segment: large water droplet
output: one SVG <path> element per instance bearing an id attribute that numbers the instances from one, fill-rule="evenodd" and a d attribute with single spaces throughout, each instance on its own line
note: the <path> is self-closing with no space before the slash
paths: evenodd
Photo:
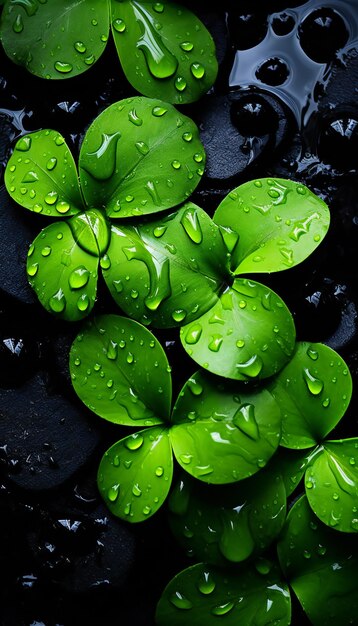
<path id="1" fill-rule="evenodd" d="M 244 404 L 238 409 L 233 418 L 233 422 L 236 427 L 240 429 L 243 433 L 249 437 L 254 440 L 258 440 L 260 435 L 259 434 L 259 430 L 255 415 L 255 409 L 253 405 L 249 403 Z"/>
<path id="2" fill-rule="evenodd" d="M 218 352 L 223 342 L 223 336 L 220 334 L 214 334 L 216 335 L 212 335 L 211 340 L 208 345 L 209 350 L 213 352 Z"/>
<path id="3" fill-rule="evenodd" d="M 303 377 L 309 391 L 312 395 L 318 395 L 322 392 L 324 385 L 322 381 L 314 376 L 310 371 L 309 368 L 304 368 L 303 373 Z"/>
<path id="4" fill-rule="evenodd" d="M 205 73 L 205 69 L 203 65 L 197 62 L 193 63 L 192 63 L 190 67 L 192 75 L 197 79 L 200 79 L 204 77 Z"/>
<path id="5" fill-rule="evenodd" d="M 185 78 L 181 76 L 177 76 L 177 77 L 174 82 L 175 88 L 180 92 L 184 91 L 186 88 L 187 84 Z"/>
<path id="6" fill-rule="evenodd" d="M 203 238 L 200 224 L 198 214 L 196 210 L 192 208 L 188 208 L 183 214 L 181 218 L 180 222 L 189 238 L 196 244 L 200 244 Z"/>
<path id="7" fill-rule="evenodd" d="M 132 488 L 132 494 L 136 497 L 140 497 L 142 495 L 142 491 L 137 483 L 135 483 Z"/>
<path id="8" fill-rule="evenodd" d="M 135 433 L 130 437 L 126 439 L 124 443 L 125 443 L 126 448 L 131 451 L 135 451 L 139 449 L 143 444 L 144 440 L 143 436 L 137 433 Z"/>
<path id="9" fill-rule="evenodd" d="M 108 489 L 107 496 L 110 501 L 110 502 L 114 503 L 118 498 L 119 494 L 119 484 L 115 484 Z"/>
<path id="10" fill-rule="evenodd" d="M 115 31 L 119 33 L 123 33 L 126 29 L 126 25 L 124 21 L 123 20 L 118 18 L 119 19 L 115 19 L 112 23 L 112 25 Z"/>
<path id="11" fill-rule="evenodd" d="M 64 293 L 61 288 L 49 299 L 49 306 L 52 312 L 59 314 L 63 312 L 66 306 L 66 299 Z"/>
<path id="12" fill-rule="evenodd" d="M 236 366 L 237 370 L 245 376 L 250 377 L 248 378 L 253 378 L 257 377 L 260 373 L 263 367 L 263 362 L 260 356 L 255 354 L 249 359 L 243 363 L 237 363 Z"/>
<path id="13" fill-rule="evenodd" d="M 60 61 L 56 61 L 54 65 L 54 66 L 56 70 L 57 71 L 62 74 L 66 74 L 70 73 L 73 69 L 73 68 L 72 64 L 65 62 Z"/>
<path id="14" fill-rule="evenodd" d="M 206 571 L 204 571 L 199 579 L 197 583 L 197 586 L 200 592 L 204 595 L 210 595 L 214 590 L 216 585 L 214 580 L 210 572 Z"/>
<path id="15" fill-rule="evenodd" d="M 14 32 L 17 33 L 21 33 L 23 30 L 24 26 L 22 18 L 23 17 L 19 14 L 18 14 L 15 19 L 12 26 Z"/>
<path id="16" fill-rule="evenodd" d="M 158 31 L 155 26 L 155 21 L 153 17 L 143 4 L 135 3 L 133 7 L 136 19 L 142 32 L 141 36 L 137 42 L 136 46 L 143 52 L 148 69 L 154 78 L 163 79 L 171 77 L 175 72 L 178 65 L 178 61 L 165 45 Z"/>
<path id="17" fill-rule="evenodd" d="M 121 135 L 119 131 L 111 134 L 102 133 L 101 138 L 101 143 L 98 149 L 91 153 L 86 153 L 85 155 L 83 168 L 94 178 L 101 181 L 108 180 L 113 175 L 116 165 L 116 153 L 118 140 L 120 139 Z"/>
<path id="18" fill-rule="evenodd" d="M 186 343 L 190 345 L 192 345 L 196 344 L 199 340 L 201 336 L 202 332 L 202 326 L 198 323 L 196 323 L 189 327 L 189 328 L 186 333 L 185 338 Z"/>
<path id="19" fill-rule="evenodd" d="M 69 277 L 69 282 L 70 288 L 75 290 L 84 287 L 88 283 L 90 275 L 89 271 L 82 265 L 73 270 Z"/>

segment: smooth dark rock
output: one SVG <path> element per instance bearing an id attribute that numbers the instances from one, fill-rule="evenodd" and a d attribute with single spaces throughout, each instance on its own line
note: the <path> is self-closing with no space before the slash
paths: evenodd
<path id="1" fill-rule="evenodd" d="M 10 480 L 25 489 L 39 490 L 56 488 L 76 473 L 91 457 L 98 442 L 98 435 L 96 425 L 92 423 L 85 408 L 81 411 L 60 395 L 50 395 L 46 387 L 43 377 L 38 373 L 33 379 L 27 382 L 19 389 L 0 390 L 0 446 L 3 451 L 5 470 Z"/>

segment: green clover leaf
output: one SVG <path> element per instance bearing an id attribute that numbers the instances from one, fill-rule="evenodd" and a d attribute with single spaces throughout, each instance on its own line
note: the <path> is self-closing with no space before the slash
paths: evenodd
<path id="1" fill-rule="evenodd" d="M 269 385 L 270 391 L 282 410 L 282 436 L 281 445 L 288 449 L 301 450 L 290 463 L 288 454 L 273 459 L 276 471 L 280 471 L 288 486 L 305 475 L 305 485 L 308 502 L 319 519 L 326 524 L 340 531 L 353 533 L 358 531 L 358 438 L 327 442 L 325 438 L 337 424 L 345 413 L 351 397 L 352 389 L 352 382 L 349 370 L 342 358 L 333 350 L 321 344 L 302 343 L 298 343 L 294 356 Z"/>
<path id="2" fill-rule="evenodd" d="M 171 381 L 169 365 L 165 354 L 158 341 L 150 331 L 133 320 L 113 315 L 104 315 L 88 321 L 72 345 L 70 356 L 70 370 L 74 388 L 81 400 L 95 413 L 105 419 L 122 425 L 149 426 L 148 430 L 138 432 L 117 442 L 105 453 L 99 468 L 98 487 L 106 503 L 114 514 L 136 523 L 155 513 L 166 497 L 170 487 L 173 469 L 172 452 L 180 464 L 189 474 L 207 483 L 220 484 L 234 482 L 255 474 L 264 467 L 279 445 L 281 422 L 280 410 L 270 393 L 265 389 L 248 390 L 236 382 L 223 380 L 204 372 L 198 372 L 189 379 L 180 393 L 171 414 Z M 280 520 L 281 498 L 276 514 Z M 132 490 L 132 484 L 138 485 L 135 494 Z M 275 484 L 272 489 L 280 490 Z"/>
<path id="3" fill-rule="evenodd" d="M 308 616 L 314 626 L 327 626 L 333 623 L 339 626 L 347 626 L 353 623 L 358 610 L 358 586 L 356 573 L 358 562 L 358 539 L 342 533 L 337 533 L 323 524 L 314 516 L 305 496 L 302 496 L 294 505 L 290 511 L 278 545 L 278 552 L 281 568 Z"/>
<path id="4" fill-rule="evenodd" d="M 291 602 L 288 586 L 283 580 L 278 567 L 271 562 L 265 560 L 249 567 L 232 570 L 221 570 L 211 565 L 200 563 L 181 572 L 171 580 L 165 589 L 157 606 L 156 619 L 157 626 L 166 626 L 170 623 L 174 626 L 215 626 L 220 618 L 229 626 L 240 624 L 247 626 L 265 626 L 270 623 L 279 626 L 289 626 L 291 616 Z"/>
<path id="5" fill-rule="evenodd" d="M 98 264 L 104 272 L 112 265 L 107 252 L 110 246 L 111 254 L 116 260 L 116 246 L 111 241 L 112 231 L 106 216 L 117 218 L 161 211 L 177 205 L 186 200 L 200 180 L 198 159 L 204 163 L 205 157 L 195 124 L 188 118 L 177 112 L 174 107 L 161 101 L 138 97 L 124 100 L 111 106 L 100 115 L 87 131 L 80 154 L 80 180 L 71 154 L 62 136 L 55 131 L 47 130 L 32 133 L 19 139 L 6 167 L 5 176 L 6 188 L 13 199 L 28 210 L 47 216 L 68 219 L 68 224 L 58 223 L 44 229 L 30 247 L 27 268 L 28 278 L 44 307 L 60 318 L 72 321 L 82 319 L 91 312 L 96 295 Z M 164 166 L 162 171 L 158 170 L 157 152 L 159 144 Z"/>
<path id="6" fill-rule="evenodd" d="M 168 0 L 158 3 L 129 0 L 118 2 L 114 0 L 52 0 L 48 2 L 41 0 L 5 0 L 0 27 L 1 37 L 4 49 L 9 58 L 35 75 L 48 79 L 62 79 L 76 76 L 90 69 L 105 51 L 111 29 L 122 66 L 128 80 L 136 90 L 150 97 L 158 97 L 172 103 L 185 103 L 194 101 L 209 90 L 215 81 L 218 69 L 214 43 L 208 31 L 201 22 L 189 9 Z"/>

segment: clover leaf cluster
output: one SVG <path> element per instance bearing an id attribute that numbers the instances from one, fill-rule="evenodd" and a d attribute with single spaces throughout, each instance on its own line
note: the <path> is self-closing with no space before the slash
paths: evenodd
<path id="1" fill-rule="evenodd" d="M 0 35 L 5 52 L 12 61 L 23 66 L 31 73 L 46 79 L 60 79 L 74 77 L 90 69 L 104 52 L 111 32 L 123 70 L 128 80 L 137 91 L 149 97 L 160 97 L 168 102 L 185 103 L 194 101 L 209 90 L 215 80 L 218 68 L 215 53 L 215 46 L 210 34 L 202 23 L 189 9 L 169 0 L 161 2 L 149 2 L 133 0 L 44 0 L 5 0 L 0 25 Z"/>
<path id="2" fill-rule="evenodd" d="M 28 249 L 28 278 L 44 307 L 62 320 L 79 320 L 89 316 L 95 303 L 99 267 L 112 296 L 124 314 L 89 317 L 71 347 L 70 368 L 74 390 L 91 411 L 113 423 L 138 429 L 112 445 L 104 454 L 98 470 L 98 488 L 108 508 L 115 515 L 130 522 L 140 522 L 155 514 L 169 495 L 170 526 L 187 553 L 202 562 L 175 576 L 164 592 L 157 609 L 157 624 L 207 625 L 224 616 L 227 624 L 290 624 L 291 601 L 288 580 L 314 624 L 348 624 L 355 597 L 352 573 L 357 561 L 357 544 L 347 539 L 358 531 L 358 439 L 326 440 L 349 406 L 352 390 L 350 371 L 339 355 L 325 345 L 296 342 L 293 317 L 280 297 L 250 275 L 287 270 L 306 259 L 322 241 L 329 227 L 329 210 L 325 203 L 302 184 L 278 178 L 263 178 L 246 182 L 227 194 L 212 217 L 188 199 L 204 174 L 205 154 L 195 123 L 162 100 L 133 97 L 111 105 L 92 124 L 85 135 L 79 158 L 79 174 L 63 137 L 53 129 L 24 135 L 17 143 L 5 171 L 5 184 L 14 201 L 35 213 L 60 219 L 43 230 Z M 190 376 L 173 404 L 171 368 L 162 346 L 147 326 L 154 328 L 178 328 L 182 347 L 201 368 Z M 304 476 L 305 492 L 286 517 L 287 500 Z M 182 473 L 171 491 L 175 457 Z M 271 547 L 278 538 L 278 562 Z M 329 593 L 339 590 L 333 601 Z"/>

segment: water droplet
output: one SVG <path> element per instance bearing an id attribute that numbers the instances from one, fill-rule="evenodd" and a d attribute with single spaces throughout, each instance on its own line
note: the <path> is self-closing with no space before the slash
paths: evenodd
<path id="1" fill-rule="evenodd" d="M 184 91 L 186 88 L 187 84 L 185 79 L 183 78 L 185 77 L 177 76 L 174 82 L 175 86 L 176 89 L 180 92 Z"/>
<path id="2" fill-rule="evenodd" d="M 272 568 L 272 564 L 267 560 L 263 558 L 261 558 L 255 563 L 255 567 L 258 572 L 259 573 L 264 576 L 266 576 L 270 572 Z"/>
<path id="3" fill-rule="evenodd" d="M 86 47 L 82 41 L 78 41 L 74 43 L 74 47 L 76 51 L 82 54 L 86 52 Z"/>
<path id="4" fill-rule="evenodd" d="M 177 591 L 170 596 L 170 601 L 176 608 L 186 610 L 191 609 L 193 605 L 191 601 L 178 591 Z"/>
<path id="5" fill-rule="evenodd" d="M 190 69 L 192 74 L 196 79 L 200 79 L 204 77 L 205 73 L 205 69 L 203 65 L 197 62 L 191 64 Z"/>
<path id="6" fill-rule="evenodd" d="M 76 357 L 74 361 L 75 366 L 79 366 L 81 363 L 81 361 L 79 357 Z"/>
<path id="7" fill-rule="evenodd" d="M 178 61 L 165 45 L 153 21 L 151 13 L 146 9 L 144 4 L 137 3 L 133 8 L 136 19 L 139 24 L 142 34 L 136 45 L 138 49 L 142 51 L 149 71 L 155 79 L 163 79 L 171 77 L 176 71 L 178 65 Z"/>
<path id="8" fill-rule="evenodd" d="M 162 466 L 158 466 L 155 471 L 155 475 L 158 477 L 162 477 L 164 473 L 164 468 Z"/>
<path id="9" fill-rule="evenodd" d="M 156 117 L 161 117 L 167 113 L 167 109 L 161 106 L 154 106 L 152 110 L 152 115 Z"/>
<path id="10" fill-rule="evenodd" d="M 185 41 L 181 43 L 180 44 L 181 49 L 187 52 L 189 52 L 193 50 L 194 46 L 192 42 L 188 41 Z"/>
<path id="11" fill-rule="evenodd" d="M 106 354 L 108 359 L 111 360 L 116 360 L 118 355 L 118 346 L 117 342 L 116 342 L 111 339 L 110 339 L 107 347 L 107 351 Z"/>
<path id="12" fill-rule="evenodd" d="M 142 510 L 143 514 L 147 516 L 150 515 L 150 514 L 152 510 L 150 506 L 146 505 Z"/>
<path id="13" fill-rule="evenodd" d="M 236 341 L 236 346 L 239 348 L 241 348 L 245 346 L 245 341 L 241 339 Z"/>
<path id="14" fill-rule="evenodd" d="M 177 160 L 173 160 L 171 164 L 174 169 L 179 169 L 181 167 L 181 163 Z"/>
<path id="15" fill-rule="evenodd" d="M 192 455 L 188 454 L 183 454 L 181 455 L 180 455 L 179 459 L 183 465 L 189 465 L 192 461 Z"/>
<path id="16" fill-rule="evenodd" d="M 319 545 L 318 549 L 317 547 L 317 552 L 320 556 L 324 556 L 326 554 L 327 550 L 327 548 L 325 546 Z"/>
<path id="17" fill-rule="evenodd" d="M 328 397 L 323 400 L 322 405 L 325 409 L 326 408 L 330 405 L 330 397 L 329 399 Z"/>
<path id="18" fill-rule="evenodd" d="M 64 293 L 61 288 L 49 299 L 49 306 L 52 312 L 57 313 L 59 313 L 58 314 L 63 312 L 66 306 L 66 299 Z"/>
<path id="19" fill-rule="evenodd" d="M 27 269 L 27 273 L 32 279 L 37 273 L 39 268 L 39 264 L 38 263 L 34 263 L 30 265 L 29 265 Z"/>
<path id="20" fill-rule="evenodd" d="M 126 358 L 126 362 L 129 364 L 133 364 L 134 360 L 134 355 L 130 352 L 129 351 Z"/>
<path id="21" fill-rule="evenodd" d="M 187 330 L 185 337 L 185 342 L 189 344 L 189 345 L 193 345 L 197 343 L 199 340 L 201 336 L 202 332 L 202 326 L 197 323 L 193 325 Z"/>
<path id="22" fill-rule="evenodd" d="M 121 19 L 115 19 L 112 23 L 112 25 L 115 31 L 119 33 L 122 33 L 126 30 L 126 26 L 125 22 Z"/>
<path id="23" fill-rule="evenodd" d="M 137 149 L 140 154 L 144 155 L 148 154 L 149 150 L 149 148 L 147 144 L 143 141 L 139 141 L 135 143 L 135 145 Z"/>
<path id="24" fill-rule="evenodd" d="M 41 251 L 41 253 L 43 257 L 47 257 L 51 254 L 52 250 L 50 246 L 45 246 Z"/>
<path id="25" fill-rule="evenodd" d="M 219 334 L 216 334 L 212 336 L 211 340 L 208 345 L 209 350 L 213 352 L 218 352 L 223 342 L 223 336 Z"/>
<path id="26" fill-rule="evenodd" d="M 310 372 L 309 368 L 304 368 L 303 373 L 303 377 L 309 391 L 312 395 L 318 395 L 322 392 L 324 384 L 321 380 L 317 378 Z"/>
<path id="27" fill-rule="evenodd" d="M 137 113 L 135 109 L 131 109 L 133 110 L 129 111 L 128 116 L 129 121 L 132 123 L 136 126 L 140 126 L 143 124 L 143 120 L 137 114 Z"/>
<path id="28" fill-rule="evenodd" d="M 192 133 L 190 132 L 184 132 L 182 136 L 183 140 L 187 142 L 191 142 L 193 137 Z"/>
<path id="29" fill-rule="evenodd" d="M 187 314 L 185 310 L 183 309 L 177 309 L 172 312 L 172 316 L 173 320 L 179 323 L 183 321 L 185 318 Z"/>
<path id="30" fill-rule="evenodd" d="M 349 460 L 350 465 L 355 465 L 356 463 L 356 461 L 354 457 L 351 457 Z"/>
<path id="31" fill-rule="evenodd" d="M 216 584 L 210 572 L 204 571 L 199 579 L 197 583 L 197 586 L 200 592 L 204 595 L 210 595 L 215 589 Z"/>
<path id="32" fill-rule="evenodd" d="M 227 615 L 234 607 L 234 602 L 229 602 L 218 605 L 211 610 L 212 615 L 219 616 Z"/>
<path id="33" fill-rule="evenodd" d="M 242 405 L 236 412 L 233 418 L 233 424 L 241 431 L 250 438 L 254 440 L 258 440 L 260 435 L 258 426 L 255 415 L 255 407 L 251 404 L 247 403 Z"/>
<path id="34" fill-rule="evenodd" d="M 152 5 L 154 10 L 159 13 L 162 13 L 164 10 L 164 5 L 161 3 L 157 2 Z"/>
<path id="35" fill-rule="evenodd" d="M 24 152 L 28 151 L 31 147 L 32 140 L 30 136 L 27 136 L 20 138 L 16 144 L 15 148 L 19 151 Z"/>
<path id="36" fill-rule="evenodd" d="M 22 32 L 24 27 L 22 17 L 20 14 L 18 14 L 15 19 L 12 26 L 14 32 L 16 33 L 20 33 Z"/>
<path id="37" fill-rule="evenodd" d="M 318 355 L 319 356 L 317 351 L 312 349 L 313 348 L 308 348 L 307 350 L 307 354 L 309 357 L 311 359 L 315 361 L 318 359 Z"/>
<path id="38" fill-rule="evenodd" d="M 119 467 L 120 463 L 120 459 L 118 455 L 115 455 L 113 459 L 113 466 L 115 467 Z"/>
<path id="39" fill-rule="evenodd" d="M 73 69 L 73 68 L 72 64 L 65 62 L 60 61 L 56 61 L 54 65 L 55 68 L 59 73 L 64 74 L 70 73 Z"/>
<path id="40" fill-rule="evenodd" d="M 45 196 L 45 200 L 46 204 L 50 205 L 50 206 L 55 204 L 57 202 L 58 198 L 58 193 L 55 191 L 51 191 Z"/>
<path id="41" fill-rule="evenodd" d="M 56 210 L 61 214 L 66 214 L 70 209 L 70 205 L 68 202 L 64 201 L 59 201 L 61 202 L 57 202 L 56 206 Z"/>
<path id="42" fill-rule="evenodd" d="M 111 266 L 111 262 L 109 257 L 106 253 L 100 260 L 100 265 L 102 269 L 106 270 L 110 268 Z"/>
<path id="43" fill-rule="evenodd" d="M 89 271 L 82 265 L 73 270 L 69 277 L 69 284 L 70 288 L 75 290 L 84 287 L 88 283 L 90 275 Z"/>
<path id="44" fill-rule="evenodd" d="M 312 489 L 313 487 L 313 482 L 310 480 L 306 480 L 305 485 L 307 489 Z"/>
<path id="45" fill-rule="evenodd" d="M 135 451 L 139 449 L 143 444 L 144 440 L 143 436 L 137 433 L 136 433 L 131 436 L 124 441 L 126 448 L 132 451 Z"/>
<path id="46" fill-rule="evenodd" d="M 156 238 L 161 238 L 159 237 L 163 236 L 167 229 L 167 227 L 165 226 L 158 226 L 154 228 L 153 233 Z"/>
<path id="47" fill-rule="evenodd" d="M 303 555 L 305 559 L 309 559 L 311 558 L 311 554 L 308 550 L 304 550 Z"/>
<path id="48" fill-rule="evenodd" d="M 79 311 L 84 312 L 89 308 L 90 302 L 89 298 L 87 294 L 83 294 L 78 298 L 77 303 L 77 307 Z"/>
<path id="49" fill-rule="evenodd" d="M 139 486 L 138 483 L 135 483 L 132 488 L 132 494 L 136 497 L 140 497 L 142 495 L 142 491 Z"/>
<path id="50" fill-rule="evenodd" d="M 92 55 L 90 55 L 84 59 L 85 64 L 90 66 L 91 65 L 95 62 L 95 57 L 92 53 Z"/>
<path id="51" fill-rule="evenodd" d="M 116 485 L 111 486 L 108 491 L 107 494 L 108 499 L 113 503 L 118 499 L 119 493 L 119 489 L 120 485 L 118 484 L 114 484 Z"/>
<path id="52" fill-rule="evenodd" d="M 237 370 L 245 376 L 250 378 L 254 378 L 258 376 L 262 370 L 263 366 L 263 362 L 260 356 L 255 354 L 249 359 L 243 363 L 237 363 L 236 366 Z"/>
<path id="53" fill-rule="evenodd" d="M 183 214 L 181 218 L 180 222 L 189 238 L 196 244 L 201 244 L 203 236 L 199 220 L 198 213 L 195 209 L 189 208 Z"/>

